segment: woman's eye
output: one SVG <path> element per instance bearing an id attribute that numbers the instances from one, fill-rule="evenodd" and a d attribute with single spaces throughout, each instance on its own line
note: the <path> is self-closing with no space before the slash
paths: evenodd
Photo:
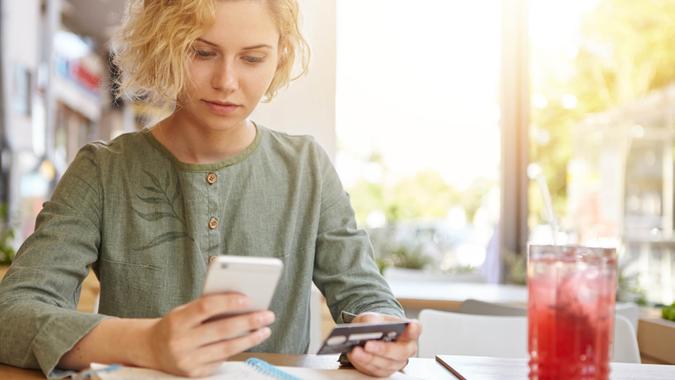
<path id="1" fill-rule="evenodd" d="M 196 49 L 195 52 L 195 56 L 199 58 L 207 58 L 215 56 L 215 53 L 214 53 L 210 51 Z"/>
<path id="2" fill-rule="evenodd" d="M 249 63 L 258 63 L 263 62 L 264 58 L 264 57 L 246 56 L 242 57 L 242 59 Z"/>

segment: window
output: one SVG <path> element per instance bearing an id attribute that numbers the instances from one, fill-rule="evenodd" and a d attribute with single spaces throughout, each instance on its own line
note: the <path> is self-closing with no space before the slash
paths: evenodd
<path id="1" fill-rule="evenodd" d="M 665 303 L 672 303 L 675 287 L 672 277 L 675 271 L 673 228 L 673 134 L 675 128 L 675 53 L 672 48 L 675 37 L 675 1 L 638 2 L 617 0 L 575 1 L 560 2 L 549 0 L 530 2 L 530 32 L 532 77 L 530 144 L 531 164 L 541 168 L 551 189 L 555 209 L 561 220 L 561 240 L 573 243 L 618 246 L 620 257 L 620 299 Z M 530 188 L 530 232 L 532 241 L 550 241 L 550 229 L 546 226 L 541 199 L 537 188 Z"/>
<path id="2" fill-rule="evenodd" d="M 500 140 L 499 113 L 500 38 L 501 10 L 497 1 L 454 2 L 441 0 L 339 0 L 337 4 L 337 63 L 336 126 L 338 141 L 337 168 L 350 195 L 360 224 L 369 230 L 381 267 L 438 268 L 445 272 L 477 272 L 484 264 L 487 252 L 497 261 L 496 241 L 492 251 L 487 249 L 494 237 L 499 216 Z"/>

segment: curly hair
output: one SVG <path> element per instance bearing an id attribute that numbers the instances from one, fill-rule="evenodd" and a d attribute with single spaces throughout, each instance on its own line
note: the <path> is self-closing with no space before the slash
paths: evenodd
<path id="1" fill-rule="evenodd" d="M 233 1 L 231 0 L 130 0 L 124 20 L 113 41 L 113 63 L 119 67 L 121 74 L 117 84 L 119 88 L 118 96 L 126 95 L 135 100 L 143 100 L 154 104 L 163 105 L 174 103 L 190 79 L 187 68 L 193 53 L 193 44 L 215 21 L 215 9 L 217 1 Z M 279 60 L 277 69 L 270 85 L 265 94 L 266 101 L 271 100 L 280 89 L 307 72 L 310 52 L 309 47 L 299 30 L 299 9 L 297 0 L 260 0 L 267 2 L 274 17 L 279 31 Z M 299 74 L 292 76 L 293 68 L 299 56 Z"/>

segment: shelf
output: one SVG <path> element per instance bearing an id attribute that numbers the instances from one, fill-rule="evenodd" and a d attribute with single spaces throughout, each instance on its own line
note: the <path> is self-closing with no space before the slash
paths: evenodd
<path id="1" fill-rule="evenodd" d="M 101 114 L 101 102 L 100 98 L 92 94 L 81 88 L 74 83 L 58 76 L 54 76 L 54 90 L 56 98 L 74 110 L 78 112 L 87 118 L 93 121 L 99 121 Z"/>

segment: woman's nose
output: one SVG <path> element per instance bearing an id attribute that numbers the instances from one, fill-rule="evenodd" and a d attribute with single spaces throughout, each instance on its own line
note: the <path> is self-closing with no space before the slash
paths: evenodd
<path id="1" fill-rule="evenodd" d="M 238 89 L 238 76 L 233 64 L 229 63 L 223 63 L 214 75 L 212 79 L 212 84 L 213 88 L 230 92 Z"/>

